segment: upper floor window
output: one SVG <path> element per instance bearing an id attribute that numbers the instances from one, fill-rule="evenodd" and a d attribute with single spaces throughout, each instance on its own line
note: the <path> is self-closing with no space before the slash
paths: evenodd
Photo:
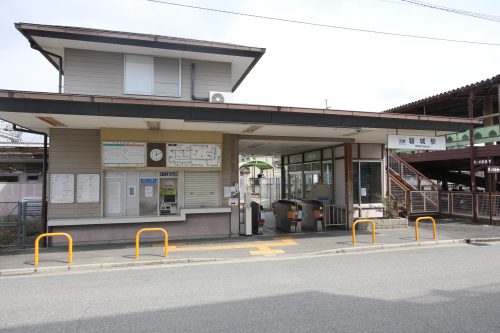
<path id="1" fill-rule="evenodd" d="M 124 94 L 151 95 L 181 97 L 181 74 L 180 59 L 174 58 L 167 58 L 139 55 L 125 54 Z"/>

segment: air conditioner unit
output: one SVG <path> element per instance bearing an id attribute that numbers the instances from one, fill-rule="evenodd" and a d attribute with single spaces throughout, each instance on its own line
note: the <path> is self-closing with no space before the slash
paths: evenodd
<path id="1" fill-rule="evenodd" d="M 210 91 L 209 100 L 212 103 L 232 103 L 233 99 L 233 94 L 228 92 L 222 92 Z"/>

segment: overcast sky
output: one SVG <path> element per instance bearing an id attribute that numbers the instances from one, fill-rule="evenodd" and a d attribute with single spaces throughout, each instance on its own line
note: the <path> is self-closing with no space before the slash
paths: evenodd
<path id="1" fill-rule="evenodd" d="M 141 0 L 68 0 L 64 1 L 36 0 L 0 0 L 0 33 L 2 44 L 0 55 L 0 89 L 7 89 L 57 92 L 57 70 L 37 52 L 31 49 L 27 41 L 14 27 L 14 22 L 24 22 L 88 27 L 226 42 L 266 48 L 266 53 L 235 93 L 235 102 L 324 108 L 326 98 L 331 109 L 380 111 L 500 74 L 500 46 L 485 46 L 395 37 L 264 20 L 178 7 Z M 341 26 L 445 38 L 500 43 L 500 23 L 469 17 L 408 4 L 398 0 L 272 0 L 216 0 L 210 1 L 188 0 L 173 0 L 182 3 L 233 11 Z M 440 5 L 493 15 L 500 15 L 500 0 L 424 0 Z"/>

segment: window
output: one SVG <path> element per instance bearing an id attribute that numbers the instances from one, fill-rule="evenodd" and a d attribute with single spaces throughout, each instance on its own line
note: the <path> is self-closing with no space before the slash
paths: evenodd
<path id="1" fill-rule="evenodd" d="M 172 58 L 153 57 L 151 56 L 126 54 L 125 59 L 124 94 L 150 95 L 167 96 L 180 97 L 180 59 Z"/>
<path id="2" fill-rule="evenodd" d="M 382 194 L 382 166 L 381 162 L 353 162 L 353 204 L 377 203 L 380 202 L 380 198 Z"/>

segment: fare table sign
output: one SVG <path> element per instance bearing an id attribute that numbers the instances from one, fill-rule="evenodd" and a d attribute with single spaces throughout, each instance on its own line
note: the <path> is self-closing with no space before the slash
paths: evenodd
<path id="1" fill-rule="evenodd" d="M 446 150 L 446 142 L 445 137 L 410 136 L 394 135 L 388 135 L 388 148 L 393 149 L 423 150 Z"/>

